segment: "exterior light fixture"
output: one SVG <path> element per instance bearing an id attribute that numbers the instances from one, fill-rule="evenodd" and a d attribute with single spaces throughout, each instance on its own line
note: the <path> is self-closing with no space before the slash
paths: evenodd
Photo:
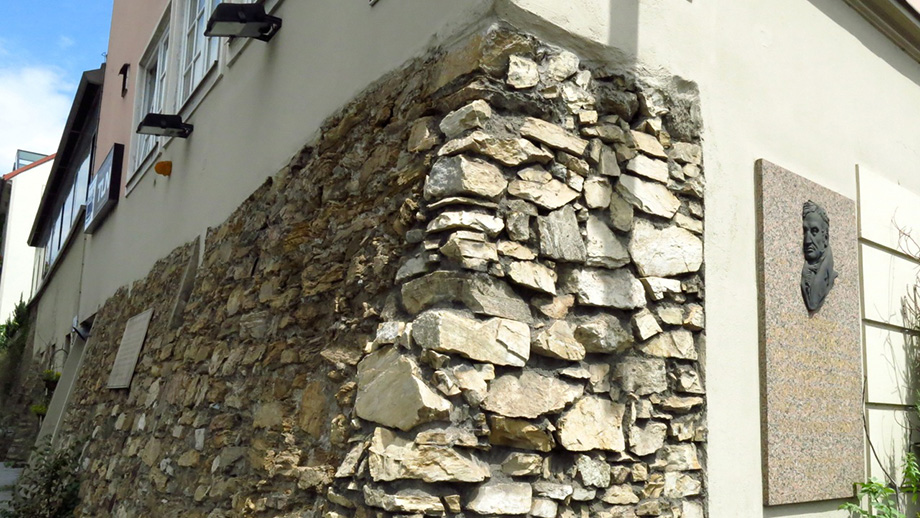
<path id="1" fill-rule="evenodd" d="M 140 134 L 186 138 L 193 132 L 193 125 L 189 124 L 183 122 L 181 116 L 177 115 L 148 113 L 138 126 L 136 132 Z"/>
<path id="2" fill-rule="evenodd" d="M 253 38 L 268 42 L 280 29 L 283 22 L 280 18 L 266 14 L 264 7 L 261 3 L 247 4 L 222 3 L 216 6 L 208 22 L 204 35 L 211 37 L 236 37 Z"/>

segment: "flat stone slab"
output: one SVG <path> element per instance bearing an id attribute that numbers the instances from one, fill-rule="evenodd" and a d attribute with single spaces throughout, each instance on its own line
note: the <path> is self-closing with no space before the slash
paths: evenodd
<path id="1" fill-rule="evenodd" d="M 767 506 L 853 497 L 853 482 L 864 480 L 864 432 L 862 426 L 862 369 L 860 330 L 858 249 L 855 202 L 769 162 L 760 159 L 756 168 L 759 208 L 759 234 L 762 253 L 758 256 L 759 292 L 760 299 L 764 485 L 764 500 Z M 803 298 L 801 284 L 805 256 L 803 250 L 803 205 L 808 199 L 824 208 L 829 220 L 829 241 L 837 277 L 822 306 L 817 311 L 809 312 Z"/>

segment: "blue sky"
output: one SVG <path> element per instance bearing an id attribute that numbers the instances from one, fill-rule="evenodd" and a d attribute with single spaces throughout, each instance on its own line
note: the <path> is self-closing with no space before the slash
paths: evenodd
<path id="1" fill-rule="evenodd" d="M 17 148 L 49 154 L 55 153 L 82 71 L 97 68 L 105 61 L 113 0 L 44 0 L 36 1 L 2 0 L 5 21 L 0 27 L 0 174 L 9 173 Z"/>

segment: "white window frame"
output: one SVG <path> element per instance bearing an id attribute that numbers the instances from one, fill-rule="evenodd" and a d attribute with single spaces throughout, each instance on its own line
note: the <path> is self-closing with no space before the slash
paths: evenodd
<path id="1" fill-rule="evenodd" d="M 219 38 L 204 37 L 204 33 L 208 19 L 220 0 L 185 0 L 182 11 L 183 16 L 182 25 L 182 50 L 180 55 L 179 74 L 179 106 L 185 105 L 210 70 L 214 68 L 218 61 L 219 43 Z"/>
<path id="2" fill-rule="evenodd" d="M 880 31 L 915 60 L 920 62 L 920 12 L 916 9 L 919 4 L 916 0 L 908 0 L 908 7 L 895 0 L 845 0 L 848 4 L 858 12 Z"/>
<path id="3" fill-rule="evenodd" d="M 136 123 L 140 122 L 147 113 L 165 113 L 167 108 L 169 49 L 169 27 L 167 24 L 159 33 L 145 58 L 141 63 L 141 72 L 138 77 L 137 100 L 138 98 Z M 159 137 L 152 135 L 135 134 L 135 147 L 133 167 L 129 171 L 128 181 L 136 174 L 148 158 L 158 147 Z"/>

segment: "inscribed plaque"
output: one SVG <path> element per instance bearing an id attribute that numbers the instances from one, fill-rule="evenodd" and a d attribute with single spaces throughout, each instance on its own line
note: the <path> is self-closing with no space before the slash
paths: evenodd
<path id="1" fill-rule="evenodd" d="M 107 387 L 111 389 L 128 388 L 131 382 L 139 355 L 145 339 L 149 323 L 154 309 L 149 309 L 127 320 L 123 336 L 108 381 Z"/>
<path id="2" fill-rule="evenodd" d="M 764 500 L 767 506 L 853 497 L 853 483 L 864 480 L 864 434 L 862 422 L 862 366 L 860 331 L 858 249 L 855 202 L 762 159 L 755 166 L 758 195 L 758 270 L 759 284 Z M 810 291 L 816 284 L 815 275 L 822 275 L 826 280 L 820 304 Z M 832 254 L 832 268 L 824 257 Z"/>

